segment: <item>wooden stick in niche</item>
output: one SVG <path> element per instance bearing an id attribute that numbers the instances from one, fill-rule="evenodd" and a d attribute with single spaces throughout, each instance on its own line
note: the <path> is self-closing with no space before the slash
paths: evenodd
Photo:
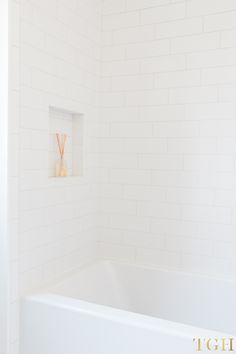
<path id="1" fill-rule="evenodd" d="M 60 156 L 60 160 L 57 162 L 56 167 L 56 176 L 59 177 L 66 177 L 67 175 L 67 171 L 66 162 L 64 161 L 65 147 L 67 136 L 66 134 L 62 134 L 56 133 L 57 144 L 58 146 Z"/>

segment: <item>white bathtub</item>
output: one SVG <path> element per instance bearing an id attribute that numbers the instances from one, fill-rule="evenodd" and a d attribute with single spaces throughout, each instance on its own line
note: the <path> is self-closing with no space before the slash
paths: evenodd
<path id="1" fill-rule="evenodd" d="M 236 296 L 236 283 L 228 281 L 222 281 L 205 277 L 195 276 L 183 273 L 109 262 L 104 261 L 90 266 L 51 288 L 48 292 L 30 296 L 24 299 L 22 309 L 22 331 L 21 354 L 174 354 L 187 354 L 196 353 L 198 342 L 193 338 L 201 338 L 201 344 L 203 351 L 209 338 L 208 346 L 212 349 L 216 342 L 213 338 L 218 339 L 219 348 L 222 343 L 220 338 L 225 337 L 226 341 L 236 333 L 236 315 L 234 307 Z M 232 342 L 235 350 L 236 343 Z"/>

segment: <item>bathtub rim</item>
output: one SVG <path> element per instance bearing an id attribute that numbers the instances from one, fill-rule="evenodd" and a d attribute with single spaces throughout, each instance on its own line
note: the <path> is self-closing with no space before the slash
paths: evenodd
<path id="1" fill-rule="evenodd" d="M 112 307 L 98 304 L 60 295 L 47 292 L 43 292 L 37 294 L 26 296 L 21 299 L 22 304 L 26 306 L 28 302 L 33 303 L 38 303 L 53 307 L 85 314 L 91 316 L 103 318 L 103 319 L 117 322 L 121 324 L 139 327 L 142 327 L 147 330 L 155 331 L 164 335 L 170 335 L 184 339 L 192 339 L 197 337 L 212 338 L 220 338 L 224 337 L 228 338 L 231 337 L 236 338 L 236 334 L 231 334 L 227 333 L 194 326 L 178 322 L 167 320 L 160 318 L 146 315 Z"/>

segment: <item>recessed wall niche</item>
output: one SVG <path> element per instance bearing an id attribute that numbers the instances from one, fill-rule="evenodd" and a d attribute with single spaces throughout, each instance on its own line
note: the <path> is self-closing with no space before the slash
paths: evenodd
<path id="1" fill-rule="evenodd" d="M 49 177 L 56 177 L 56 165 L 60 157 L 57 141 L 56 134 L 66 134 L 67 136 L 65 146 L 65 150 L 64 159 L 66 163 L 67 167 L 67 176 L 83 176 L 83 114 L 73 112 L 65 110 L 55 107 L 49 107 L 49 118 L 50 122 L 49 127 Z"/>

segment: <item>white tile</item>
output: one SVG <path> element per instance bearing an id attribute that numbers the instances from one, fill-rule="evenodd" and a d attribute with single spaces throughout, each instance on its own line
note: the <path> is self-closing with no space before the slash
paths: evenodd
<path id="1" fill-rule="evenodd" d="M 181 138 L 180 137 L 184 138 L 189 137 L 196 137 L 198 134 L 199 130 L 199 126 L 198 122 L 183 122 L 179 121 L 181 122 L 161 122 L 154 124 L 154 135 L 158 137 L 166 137 L 170 138 L 177 137 Z"/>
<path id="2" fill-rule="evenodd" d="M 169 95 L 168 94 L 168 90 L 164 89 L 162 89 L 158 90 L 134 91 L 126 94 L 126 104 L 129 106 L 154 106 L 163 104 L 167 104 Z"/>
<path id="3" fill-rule="evenodd" d="M 127 9 L 128 11 L 136 9 L 142 9 L 151 7 L 160 6 L 170 3 L 170 0 L 127 0 Z"/>
<path id="4" fill-rule="evenodd" d="M 223 2 L 220 0 L 192 0 L 187 2 L 187 15 L 190 16 L 199 16 L 214 13 L 227 11 L 231 11 L 236 9 L 236 5 L 234 1 L 235 0 L 227 0 Z"/>
<path id="5" fill-rule="evenodd" d="M 214 190 L 203 189 L 197 188 L 186 188 L 182 187 L 184 188 L 168 188 L 166 192 L 166 199 L 168 202 L 175 203 L 183 204 L 202 205 L 212 205 L 214 198 L 215 195 Z"/>
<path id="6" fill-rule="evenodd" d="M 141 72 L 144 73 L 156 73 L 160 72 L 171 71 L 184 70 L 186 67 L 186 61 L 185 56 L 181 55 L 174 55 L 170 56 L 163 56 L 156 58 L 143 59 L 140 63 L 141 67 Z"/>
<path id="7" fill-rule="evenodd" d="M 151 41 L 139 43 L 131 44 L 128 45 L 126 50 L 127 52 L 127 57 L 131 59 L 132 58 L 156 57 L 158 56 L 165 55 L 169 54 L 170 47 L 169 40 L 164 39 L 164 40 L 155 41 Z"/>
<path id="8" fill-rule="evenodd" d="M 144 217 L 143 218 L 139 216 L 134 216 L 112 215 L 111 218 L 111 227 L 114 228 L 122 230 L 135 231 L 145 232 L 149 230 L 149 219 Z"/>
<path id="9" fill-rule="evenodd" d="M 126 2 L 125 0 L 121 0 L 118 2 L 115 0 L 105 0 L 103 3 L 103 9 L 102 9 L 104 14 L 108 14 L 117 13 L 124 11 L 126 7 Z"/>
<path id="10" fill-rule="evenodd" d="M 126 50 L 125 46 L 106 46 L 102 48 L 102 60 L 105 61 L 122 60 L 124 60 L 126 55 Z"/>
<path id="11" fill-rule="evenodd" d="M 137 200 L 141 201 L 148 200 L 155 200 L 158 202 L 164 202 L 166 199 L 166 193 L 164 189 L 165 188 L 161 188 L 150 186 L 141 186 L 129 185 L 124 187 L 124 194 L 125 198 L 133 200 Z"/>
<path id="12" fill-rule="evenodd" d="M 223 103 L 217 102 L 215 103 L 203 103 L 191 104 L 187 105 L 186 110 L 186 118 L 189 120 L 208 120 L 229 119 L 234 119 L 236 112 L 236 108 L 235 104 L 231 103 Z"/>
<path id="13" fill-rule="evenodd" d="M 44 49 L 45 47 L 45 36 L 44 32 L 40 30 L 35 26 L 31 23 L 22 21 L 20 31 L 21 29 L 21 35 L 22 41 L 28 44 Z"/>
<path id="14" fill-rule="evenodd" d="M 221 46 L 224 47 L 235 47 L 236 45 L 236 30 L 234 29 L 232 30 L 230 30 L 221 32 Z"/>
<path id="15" fill-rule="evenodd" d="M 149 217 L 161 218 L 176 219 L 180 218 L 181 214 L 181 205 L 169 203 L 162 203 L 155 201 L 144 201 L 138 203 L 138 215 Z"/>
<path id="16" fill-rule="evenodd" d="M 173 4 L 165 6 L 154 8 L 146 9 L 141 12 L 141 23 L 144 24 L 158 23 L 162 22 L 166 22 L 174 20 L 185 18 L 186 8 L 184 3 L 175 3 L 177 4 Z"/>
<path id="17" fill-rule="evenodd" d="M 220 31 L 230 29 L 234 29 L 235 27 L 235 25 L 236 11 L 231 11 L 227 12 L 223 12 L 218 14 L 213 15 L 205 16 L 204 23 L 204 30 L 207 31 Z"/>
<path id="18" fill-rule="evenodd" d="M 114 137 L 132 137 L 152 137 L 153 133 L 153 129 L 152 124 L 148 123 L 111 123 L 111 136 Z"/>
<path id="19" fill-rule="evenodd" d="M 138 90 L 153 89 L 154 79 L 152 75 L 137 75 L 139 76 L 133 75 L 135 76 L 130 76 L 116 77 L 112 78 L 112 81 L 111 86 L 113 91 L 123 91 L 134 90 Z"/>
<path id="20" fill-rule="evenodd" d="M 158 24 L 156 26 L 156 38 L 168 38 L 180 36 L 189 35 L 200 33 L 202 33 L 203 29 L 203 20 L 200 18 L 196 17 L 196 18 L 187 19 L 170 22 Z"/>
<path id="21" fill-rule="evenodd" d="M 102 74 L 106 76 L 110 76 L 129 75 L 138 74 L 139 72 L 139 65 L 138 61 L 134 60 L 128 60 L 126 61 L 121 61 L 106 63 L 107 64 L 103 63 L 102 66 Z"/>
<path id="22" fill-rule="evenodd" d="M 99 255 L 104 259 L 124 261 L 134 261 L 135 257 L 135 249 L 132 247 L 117 245 L 111 245 L 107 244 L 99 243 Z"/>
<path id="23" fill-rule="evenodd" d="M 236 54 L 236 50 L 235 48 L 231 49 L 232 48 L 228 49 L 222 49 L 216 50 L 197 53 L 189 54 L 187 58 L 187 62 L 188 68 L 195 68 L 214 67 L 228 65 L 233 65 L 235 64 Z"/>
<path id="24" fill-rule="evenodd" d="M 191 0 L 187 1 L 167 0 L 75 1 L 60 0 L 60 4 L 43 0 L 38 4 L 25 1 L 21 4 L 21 38 L 16 35 L 17 21 L 14 25 L 14 45 L 20 39 L 20 120 L 18 116 L 19 100 L 17 84 L 13 82 L 15 91 L 10 113 L 9 127 L 14 134 L 9 152 L 14 159 L 11 169 L 12 178 L 10 199 L 15 226 L 12 231 L 14 246 L 12 255 L 14 263 L 13 280 L 16 276 L 18 252 L 16 236 L 19 221 L 19 245 L 21 261 L 20 292 L 24 294 L 55 280 L 85 263 L 93 260 L 95 246 L 98 238 L 99 256 L 109 259 L 151 264 L 203 273 L 226 273 L 233 269 L 235 228 L 235 195 L 236 183 L 235 144 L 236 85 L 235 66 L 236 58 L 235 11 L 235 0 Z M 83 179 L 48 179 L 48 106 L 56 106 L 84 114 L 85 120 L 84 160 L 85 166 Z M 17 299 L 18 287 L 12 287 L 13 298 Z M 17 138 L 19 123 L 21 132 L 19 151 Z M 20 189 L 18 206 L 18 171 Z M 14 343 L 18 342 L 18 335 L 14 335 Z M 15 47 L 15 60 L 19 51 Z M 20 155 L 19 164 L 17 156 L 17 149 Z"/>
<path id="25" fill-rule="evenodd" d="M 201 82 L 201 74 L 200 70 L 191 70 L 189 71 L 178 71 L 171 73 L 160 73 L 155 76 L 155 86 L 158 88 L 164 88 L 194 86 L 199 86 Z"/>
<path id="26" fill-rule="evenodd" d="M 208 50 L 215 49 L 219 48 L 220 44 L 220 37 L 219 33 L 203 33 L 205 34 L 186 36 L 172 39 L 171 42 L 171 50 L 174 54 L 183 53 L 188 53 Z"/>
<path id="27" fill-rule="evenodd" d="M 163 153 L 167 152 L 167 143 L 166 139 L 158 138 L 157 137 L 153 138 L 147 137 L 149 138 L 136 138 L 138 137 L 131 139 L 130 138 L 123 141 L 123 146 L 125 153 L 140 154 Z"/>
<path id="28" fill-rule="evenodd" d="M 131 28 L 114 31 L 114 42 L 115 44 L 126 43 L 133 43 L 146 41 L 150 41 L 155 39 L 155 30 L 154 26 L 150 25 L 146 25 L 148 26 L 143 26 L 135 28 Z"/>
<path id="29" fill-rule="evenodd" d="M 185 220 L 200 221 L 213 222 L 218 223 L 222 223 L 226 224 L 230 222 L 231 216 L 231 212 L 229 208 L 220 207 L 202 206 L 185 206 L 187 207 L 183 207 L 183 217 Z"/>
<path id="30" fill-rule="evenodd" d="M 149 154 L 147 155 L 141 155 L 139 159 L 139 167 L 143 169 L 160 170 L 182 170 L 184 165 L 184 161 L 183 156 L 175 154 L 176 155 L 163 155 Z"/>
<path id="31" fill-rule="evenodd" d="M 144 171 L 136 169 L 112 169 L 110 172 L 110 179 L 112 183 L 125 184 L 146 185 L 150 184 L 151 176 L 150 171 Z"/>
<path id="32" fill-rule="evenodd" d="M 140 120 L 143 121 L 150 121 L 154 122 L 159 121 L 166 121 L 185 120 L 186 116 L 186 109 L 184 105 L 163 105 L 154 107 L 153 106 L 147 107 L 142 107 L 140 110 Z"/>
<path id="33" fill-rule="evenodd" d="M 175 269 L 179 267 L 180 265 L 180 254 L 176 252 L 168 252 L 149 249 L 139 249 L 136 257 L 137 261 L 143 264 L 145 264 L 159 266 L 161 265 L 166 267 Z"/>
<path id="34" fill-rule="evenodd" d="M 233 172 L 234 168 L 234 159 L 232 156 L 216 155 L 204 155 L 206 156 L 198 155 L 189 155 L 184 157 L 184 169 L 189 170 L 202 170 L 206 171 L 223 172 Z"/>
<path id="35" fill-rule="evenodd" d="M 216 153 L 217 149 L 217 140 L 213 138 L 198 138 L 200 137 L 193 138 L 188 138 L 176 139 L 174 138 L 168 139 L 168 152 L 174 154 L 172 153 L 185 154 L 203 154 Z"/>
<path id="36" fill-rule="evenodd" d="M 236 67 L 234 66 L 229 66 L 231 67 L 213 68 L 203 69 L 202 72 L 202 76 L 203 84 L 205 85 L 231 83 L 235 83 L 236 81 Z"/>
<path id="37" fill-rule="evenodd" d="M 102 26 L 104 31 L 110 31 L 119 29 L 127 27 L 138 26 L 140 21 L 139 18 L 140 20 L 139 12 L 126 12 L 128 13 L 114 14 L 116 15 L 103 16 L 102 22 Z"/>
<path id="38" fill-rule="evenodd" d="M 235 82 L 234 84 L 228 85 L 223 86 L 223 84 L 219 89 L 219 98 L 220 102 L 234 102 L 235 104 L 235 89 L 236 87 Z"/>
<path id="39" fill-rule="evenodd" d="M 205 136 L 214 137 L 214 136 L 219 137 L 231 137 L 236 135 L 236 121 L 234 120 L 218 120 L 216 121 L 210 120 L 204 122 L 200 122 L 200 134 L 201 136 Z"/>
<path id="40" fill-rule="evenodd" d="M 181 88 L 174 88 L 170 90 L 170 103 L 176 104 L 185 103 L 193 103 L 216 102 L 218 97 L 217 94 L 217 88 L 213 87 L 205 86 L 207 87 L 203 87 Z"/>

